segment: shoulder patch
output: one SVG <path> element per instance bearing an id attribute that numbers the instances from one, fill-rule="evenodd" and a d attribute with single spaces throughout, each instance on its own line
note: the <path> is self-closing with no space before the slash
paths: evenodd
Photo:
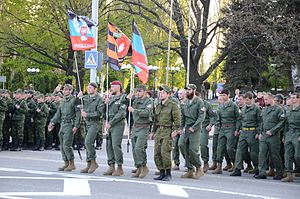
<path id="1" fill-rule="evenodd" d="M 149 104 L 145 107 L 149 108 L 152 108 L 152 104 Z"/>

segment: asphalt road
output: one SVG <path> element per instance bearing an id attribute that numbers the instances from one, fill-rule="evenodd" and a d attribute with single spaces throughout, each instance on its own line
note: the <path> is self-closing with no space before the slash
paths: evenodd
<path id="1" fill-rule="evenodd" d="M 181 179 L 180 176 L 183 172 L 184 161 L 182 161 L 181 170 L 172 173 L 172 181 L 166 182 L 157 181 L 153 180 L 154 174 L 156 170 L 153 158 L 153 141 L 149 141 L 148 154 L 148 165 L 150 169 L 149 175 L 144 179 L 131 178 L 130 172 L 133 168 L 133 161 L 131 151 L 126 153 L 126 139 L 123 144 L 125 175 L 120 177 L 106 177 L 101 174 L 107 169 L 105 148 L 97 152 L 97 162 L 101 164 L 94 174 L 80 174 L 80 169 L 84 168 L 86 164 L 84 160 L 80 160 L 76 151 L 74 151 L 76 156 L 76 170 L 72 172 L 60 172 L 56 170 L 62 163 L 60 152 L 54 150 L 41 152 L 24 150 L 20 152 L 16 152 L 4 151 L 0 152 L 0 198 L 12 199 L 47 198 L 51 199 L 64 198 L 79 198 L 83 199 L 88 198 L 102 198 L 119 199 L 126 198 L 130 199 L 135 198 L 147 198 L 151 199 L 155 198 L 226 198 L 230 199 L 235 198 L 277 198 L 298 199 L 300 194 L 300 178 L 295 178 L 295 182 L 291 183 L 283 183 L 279 181 L 275 181 L 271 178 L 264 180 L 256 180 L 249 174 L 245 174 L 241 177 L 230 177 L 228 172 L 225 172 L 221 175 L 214 175 L 209 172 L 199 180 L 187 179 Z M 85 160 L 85 151 L 81 151 L 82 155 Z"/>

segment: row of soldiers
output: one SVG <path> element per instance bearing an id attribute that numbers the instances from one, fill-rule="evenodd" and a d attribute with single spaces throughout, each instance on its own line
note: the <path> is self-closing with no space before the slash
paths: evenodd
<path id="1" fill-rule="evenodd" d="M 94 140 L 93 133 L 98 127 L 100 114 L 105 115 L 104 128 L 107 133 L 107 140 L 106 145 L 109 169 L 103 175 L 119 176 L 124 174 L 123 167 L 123 158 L 121 143 L 125 126 L 126 111 L 132 115 L 133 123 L 131 130 L 131 138 L 133 155 L 136 168 L 133 172 L 133 177 L 144 178 L 148 173 L 146 148 L 148 136 L 155 139 L 154 154 L 154 160 L 159 172 L 159 176 L 153 179 L 167 181 L 171 179 L 171 168 L 172 162 L 171 153 L 173 144 L 175 165 L 179 165 L 178 150 L 184 156 L 187 172 L 180 177 L 185 178 L 199 179 L 209 168 L 213 174 L 221 174 L 224 156 L 228 165 L 222 169 L 232 171 L 232 176 L 240 176 L 244 160 L 248 165 L 245 171 L 255 174 L 255 178 L 260 179 L 266 178 L 266 172 L 268 165 L 275 169 L 274 180 L 292 181 L 293 162 L 298 168 L 299 162 L 299 114 L 300 96 L 296 93 L 292 95 L 289 106 L 286 110 L 275 103 L 274 96 L 269 93 L 264 94 L 266 107 L 262 110 L 254 102 L 252 92 L 240 96 L 239 106 L 229 99 L 229 91 L 225 89 L 220 93 L 218 110 L 214 112 L 210 104 L 196 95 L 196 87 L 193 83 L 178 92 L 180 103 L 172 97 L 171 89 L 166 86 L 161 87 L 158 95 L 158 99 L 154 100 L 148 96 L 144 85 L 137 86 L 134 94 L 123 95 L 120 81 L 113 81 L 111 85 L 110 94 L 102 99 L 95 98 L 95 94 L 91 95 L 97 88 L 95 84 L 91 83 L 88 90 L 94 90 L 87 95 L 83 97 L 83 107 L 80 112 L 87 124 L 86 135 L 91 134 L 85 141 L 87 152 L 87 167 L 80 171 L 86 173 L 93 173 L 98 167 L 94 150 L 91 146 Z M 215 129 L 213 140 L 213 165 L 208 166 L 208 134 L 214 125 Z M 69 154 L 72 150 L 63 154 L 65 165 L 58 170 L 75 170 L 74 156 Z M 285 161 L 286 177 L 283 176 L 283 165 L 280 159 L 280 144 L 283 140 L 286 149 L 284 157 Z M 72 120 L 74 124 L 69 126 L 69 131 L 76 132 L 78 124 L 75 114 L 77 109 L 74 109 L 73 120 L 64 119 L 60 120 L 69 124 Z M 62 115 L 58 114 L 49 126 L 50 130 Z M 199 154 L 204 162 L 202 167 Z M 279 131 L 283 132 L 281 139 Z"/>
<path id="2" fill-rule="evenodd" d="M 157 100 L 150 99 L 144 85 L 137 86 L 134 94 L 126 95 L 122 93 L 122 87 L 120 81 L 112 81 L 110 92 L 102 97 L 97 94 L 97 86 L 94 82 L 88 85 L 88 95 L 83 96 L 80 92 L 77 97 L 71 95 L 73 89 L 71 85 L 65 85 L 63 89 L 64 97 L 48 126 L 48 131 L 53 131 L 54 127 L 60 124 L 59 136 L 61 153 L 65 164 L 58 169 L 62 171 L 71 171 L 75 169 L 74 157 L 72 146 L 74 136 L 80 128 L 80 123 L 84 124 L 86 156 L 87 166 L 80 171 L 84 173 L 93 173 L 98 167 L 94 145 L 97 134 L 101 128 L 101 118 L 105 118 L 104 127 L 107 137 L 106 148 L 108 169 L 103 175 L 119 176 L 124 174 L 123 167 L 123 157 L 121 145 L 125 125 L 126 115 L 130 115 L 133 120 L 131 128 L 131 137 L 133 156 L 136 169 L 132 171 L 134 177 L 144 178 L 148 173 L 146 148 L 148 137 L 155 139 L 154 154 L 154 160 L 159 172 L 159 176 L 153 179 L 167 181 L 171 180 L 171 170 L 172 160 L 171 156 L 172 146 L 175 164 L 179 166 L 179 150 L 185 159 L 186 173 L 180 177 L 199 179 L 209 169 L 215 174 L 221 174 L 224 156 L 228 165 L 224 169 L 233 171 L 232 176 L 240 176 L 244 160 L 248 165 L 247 170 L 254 173 L 256 179 L 265 179 L 267 167 L 271 166 L 270 170 L 275 172 L 274 180 L 292 181 L 293 163 L 299 168 L 300 115 L 300 97 L 298 93 L 292 94 L 289 106 L 286 110 L 275 103 L 274 96 L 268 92 L 265 96 L 266 107 L 262 110 L 255 105 L 252 93 L 247 93 L 243 96 L 245 103 L 239 106 L 229 99 L 229 91 L 225 89 L 220 93 L 218 110 L 214 111 L 209 103 L 196 96 L 197 87 L 193 84 L 187 85 L 186 89 L 181 89 L 178 93 L 180 102 L 174 99 L 170 88 L 166 86 L 161 86 Z M 208 166 L 208 132 L 215 126 L 213 141 L 213 165 Z M 280 142 L 284 142 L 284 164 L 287 174 L 283 177 L 283 165 L 280 155 Z M 202 168 L 200 157 L 200 152 L 204 164 Z M 279 132 L 283 132 L 281 138 Z"/>
<path id="3" fill-rule="evenodd" d="M 20 88 L 13 93 L 3 89 L 0 92 L 0 151 L 3 150 L 19 151 L 23 148 L 43 151 L 46 146 L 51 148 L 53 143 L 59 144 L 57 133 L 58 133 L 58 129 L 50 134 L 46 130 L 47 123 L 56 112 L 58 105 L 62 99 L 62 94 L 48 95 L 45 96 L 41 93 L 30 90 L 22 91 Z"/>

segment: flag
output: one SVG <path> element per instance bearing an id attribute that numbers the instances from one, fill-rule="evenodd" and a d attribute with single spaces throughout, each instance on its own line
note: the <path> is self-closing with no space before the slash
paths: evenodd
<path id="1" fill-rule="evenodd" d="M 68 21 L 70 32 L 70 36 L 72 45 L 72 49 L 75 51 L 85 50 L 89 50 L 96 47 L 94 36 L 92 32 L 92 27 L 97 25 L 96 24 L 93 20 L 92 20 L 85 16 L 79 16 L 72 12 L 73 11 L 68 10 Z"/>
<path id="2" fill-rule="evenodd" d="M 130 54 L 131 46 L 131 42 L 125 34 L 114 25 L 113 24 L 109 22 L 108 24 L 107 33 L 107 62 L 109 62 L 111 66 L 114 70 L 119 70 L 124 61 L 126 56 Z"/>
<path id="3" fill-rule="evenodd" d="M 133 20 L 133 25 L 132 44 L 132 65 L 134 66 L 135 72 L 139 78 L 144 84 L 147 83 L 148 79 L 148 73 L 147 58 L 145 49 L 141 35 L 135 22 Z"/>

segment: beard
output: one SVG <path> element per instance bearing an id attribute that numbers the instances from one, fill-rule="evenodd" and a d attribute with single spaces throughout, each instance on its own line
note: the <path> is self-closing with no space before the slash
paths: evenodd
<path id="1" fill-rule="evenodd" d="M 187 99 L 191 100 L 191 98 L 192 100 L 194 96 L 194 92 L 190 93 L 187 93 L 186 95 Z"/>

